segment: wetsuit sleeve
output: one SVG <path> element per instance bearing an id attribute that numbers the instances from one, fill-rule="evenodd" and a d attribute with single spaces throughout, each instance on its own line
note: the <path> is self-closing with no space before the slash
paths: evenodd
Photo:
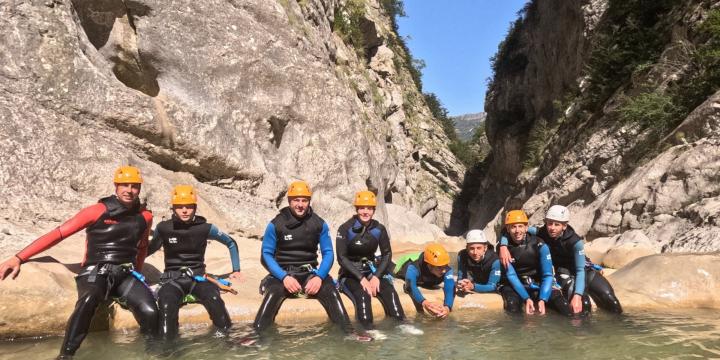
<path id="1" fill-rule="evenodd" d="M 283 270 L 274 258 L 277 242 L 276 233 L 274 223 L 269 223 L 263 236 L 261 254 L 262 258 L 271 274 L 277 279 L 281 280 L 288 275 L 286 271 Z"/>
<path id="2" fill-rule="evenodd" d="M 392 252 L 390 244 L 390 239 L 387 231 L 383 226 L 379 241 L 379 246 L 381 254 L 381 257 L 376 270 L 378 277 L 380 277 L 387 272 L 392 256 Z"/>
<path id="3" fill-rule="evenodd" d="M 540 255 L 540 259 L 542 278 L 542 282 L 540 288 L 539 295 L 539 299 L 547 302 L 549 299 L 551 294 L 553 281 L 554 280 L 551 254 L 548 246 L 544 244 L 539 248 Z"/>
<path id="4" fill-rule="evenodd" d="M 325 279 L 329 273 L 333 264 L 334 260 L 334 255 L 331 237 L 330 236 L 329 226 L 324 221 L 319 241 L 320 250 L 322 255 L 322 259 L 320 264 L 316 272 L 316 275 L 323 279 Z"/>
<path id="5" fill-rule="evenodd" d="M 474 291 L 480 293 L 488 293 L 493 292 L 497 289 L 497 285 L 500 279 L 501 273 L 501 266 L 499 260 L 496 260 L 492 263 L 490 273 L 487 284 L 474 284 Z"/>
<path id="6" fill-rule="evenodd" d="M 208 235 L 208 239 L 216 240 L 222 243 L 227 246 L 230 254 L 232 265 L 233 272 L 237 272 L 240 271 L 240 261 L 237 244 L 235 240 L 227 234 L 223 232 L 215 225 L 211 225 L 211 227 Z"/>
<path id="7" fill-rule="evenodd" d="M 455 281 L 453 275 L 453 269 L 450 269 L 445 273 L 444 278 L 443 290 L 444 294 L 444 305 L 448 307 L 451 311 L 453 306 L 455 295 Z"/>
<path id="8" fill-rule="evenodd" d="M 96 222 L 106 210 L 106 206 L 102 203 L 98 203 L 83 209 L 73 217 L 58 227 L 47 233 L 34 241 L 15 255 L 23 262 L 28 261 L 31 257 L 52 247 L 61 241 Z"/>
<path id="9" fill-rule="evenodd" d="M 348 239 L 346 239 L 347 232 L 347 228 L 345 226 L 341 226 L 337 234 L 335 242 L 338 262 L 341 268 L 345 271 L 350 274 L 359 281 L 362 279 L 362 274 L 353 263 L 353 262 L 348 259 L 347 254 L 347 243 Z"/>
<path id="10" fill-rule="evenodd" d="M 458 252 L 457 263 L 458 265 L 457 278 L 459 280 L 467 278 L 464 272 L 464 265 L 462 262 L 460 254 Z"/>
<path id="11" fill-rule="evenodd" d="M 506 233 L 504 231 L 501 233 L 501 237 L 499 242 L 499 246 L 507 246 L 509 241 Z M 534 226 L 529 226 L 527 232 L 532 235 L 537 235 L 538 229 Z"/>
<path id="12" fill-rule="evenodd" d="M 163 241 L 160 235 L 160 233 L 156 227 L 153 233 L 152 239 L 148 247 L 148 252 L 147 256 L 150 256 L 156 252 L 162 247 Z"/>
<path id="13" fill-rule="evenodd" d="M 417 303 L 421 304 L 425 299 L 419 289 L 417 285 L 417 280 L 420 274 L 418 269 L 411 263 L 407 268 L 405 275 L 405 280 L 407 285 L 410 290 L 410 295 Z"/>
<path id="14" fill-rule="evenodd" d="M 585 288 L 585 279 L 586 275 L 585 270 L 585 263 L 584 244 L 582 240 L 575 243 L 574 248 L 575 270 L 576 270 L 574 294 L 583 295 Z"/>
<path id="15" fill-rule="evenodd" d="M 518 277 L 516 272 L 510 263 L 507 268 L 506 276 L 512 287 L 521 298 L 525 302 L 529 297 L 527 291 L 522 283 Z"/>
<path id="16" fill-rule="evenodd" d="M 138 250 L 136 258 L 135 266 L 138 271 L 141 271 L 143 267 L 145 259 L 148 253 L 148 242 L 149 234 L 151 230 L 153 221 L 153 216 L 151 212 L 145 209 L 142 214 L 146 222 L 146 229 L 139 239 L 138 244 Z"/>

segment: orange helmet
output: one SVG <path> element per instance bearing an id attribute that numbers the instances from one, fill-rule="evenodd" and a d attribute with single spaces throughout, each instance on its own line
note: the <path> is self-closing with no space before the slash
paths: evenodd
<path id="1" fill-rule="evenodd" d="M 377 206 L 377 202 L 376 197 L 374 193 L 366 190 L 367 191 L 361 191 L 356 193 L 355 198 L 353 205 L 356 207 L 366 206 L 370 206 L 374 207 Z"/>
<path id="2" fill-rule="evenodd" d="M 424 253 L 424 261 L 429 264 L 435 266 L 448 266 L 450 259 L 449 255 L 443 246 L 439 244 L 434 243 L 426 246 Z"/>
<path id="3" fill-rule="evenodd" d="M 131 183 L 142 184 L 143 180 L 141 175 L 139 169 L 133 166 L 125 165 L 127 166 L 122 166 L 117 169 L 114 174 L 114 183 L 117 184 Z"/>
<path id="4" fill-rule="evenodd" d="M 523 223 L 527 224 L 529 222 L 527 216 L 524 211 L 520 210 L 510 210 L 506 215 L 505 220 L 505 224 L 507 225 L 512 224 Z"/>
<path id="5" fill-rule="evenodd" d="M 197 204 L 197 197 L 192 186 L 190 185 L 178 185 L 174 187 L 173 192 L 171 204 L 174 205 L 193 205 Z"/>
<path id="6" fill-rule="evenodd" d="M 287 197 L 311 197 L 312 193 L 308 184 L 304 181 L 293 181 L 289 186 L 287 193 Z"/>

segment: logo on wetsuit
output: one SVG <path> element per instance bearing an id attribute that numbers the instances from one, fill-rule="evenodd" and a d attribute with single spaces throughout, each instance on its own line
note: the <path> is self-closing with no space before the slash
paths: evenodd
<path id="1" fill-rule="evenodd" d="M 286 234 L 288 235 L 284 235 L 284 239 L 285 241 L 289 241 L 293 240 L 293 238 L 292 234 Z"/>
<path id="2" fill-rule="evenodd" d="M 119 221 L 112 219 L 106 219 L 102 222 L 104 222 L 104 224 L 112 225 L 115 224 L 119 224 Z"/>
<path id="3" fill-rule="evenodd" d="M 175 237 L 170 237 L 168 240 L 170 244 L 176 244 L 177 242 L 177 238 Z"/>

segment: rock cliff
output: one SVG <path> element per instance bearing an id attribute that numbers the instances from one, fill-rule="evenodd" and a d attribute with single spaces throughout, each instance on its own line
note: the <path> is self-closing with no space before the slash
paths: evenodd
<path id="1" fill-rule="evenodd" d="M 493 150 L 489 158 L 478 170 L 483 174 L 470 184 L 475 187 L 469 201 L 470 226 L 485 227 L 491 232 L 500 225 L 500 216 L 505 209 L 521 207 L 529 213 L 532 222 L 539 223 L 550 204 L 568 205 L 573 213 L 571 224 L 589 240 L 598 241 L 595 251 L 602 255 L 617 247 L 638 247 L 637 255 L 664 252 L 720 250 L 717 219 L 720 188 L 717 176 L 720 164 L 720 81 L 717 52 L 720 37 L 718 1 L 606 1 L 590 0 L 571 2 L 535 0 L 528 3 L 500 47 L 494 63 L 495 74 L 487 98 L 487 134 Z M 633 259 L 617 259 L 619 266 Z"/>
<path id="2" fill-rule="evenodd" d="M 258 238 L 278 207 L 283 206 L 286 186 L 293 179 L 309 180 L 315 191 L 314 206 L 334 226 L 351 214 L 353 192 L 369 187 L 378 191 L 380 202 L 379 215 L 401 241 L 423 242 L 435 239 L 449 222 L 453 194 L 458 191 L 465 170 L 446 147 L 447 140 L 439 124 L 433 119 L 407 68 L 408 59 L 385 9 L 377 0 L 175 1 L 139 0 L 14 0 L 0 4 L 0 59 L 0 134 L 2 202 L 6 205 L 0 221 L 0 251 L 4 257 L 112 190 L 111 171 L 121 163 L 139 165 L 146 179 L 142 194 L 157 217 L 168 216 L 169 191 L 175 183 L 189 183 L 199 188 L 200 212 L 232 233 Z M 414 234 L 404 235 L 405 217 L 414 219 Z M 396 216 L 388 219 L 385 204 L 393 204 Z"/>

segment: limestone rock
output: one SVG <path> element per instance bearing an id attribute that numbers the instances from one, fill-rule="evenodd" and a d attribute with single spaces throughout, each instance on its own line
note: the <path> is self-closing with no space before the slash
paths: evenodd
<path id="1" fill-rule="evenodd" d="M 648 256 L 636 260 L 609 276 L 618 297 L 623 305 L 627 307 L 696 308 L 720 308 L 720 300 L 717 296 L 720 283 L 720 256 L 716 252 L 706 254 L 665 254 Z"/>

